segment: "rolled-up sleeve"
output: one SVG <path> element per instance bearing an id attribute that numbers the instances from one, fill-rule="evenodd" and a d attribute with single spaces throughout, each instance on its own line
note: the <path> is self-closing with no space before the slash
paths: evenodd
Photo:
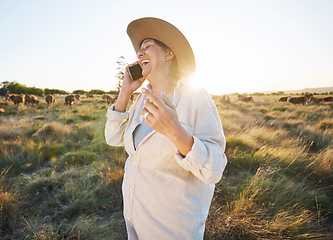
<path id="1" fill-rule="evenodd" d="M 128 111 L 123 112 L 123 113 L 115 111 L 114 109 L 114 105 L 112 105 L 107 111 L 106 118 L 107 116 L 107 120 L 105 128 L 105 138 L 108 145 L 115 146 L 123 146 L 124 144 L 124 135 L 125 127 L 128 121 L 129 115 Z"/>
<path id="2" fill-rule="evenodd" d="M 184 157 L 178 151 L 176 154 L 176 161 L 185 169 L 192 172 L 195 176 L 205 183 L 216 183 L 221 179 L 223 172 L 227 163 L 227 159 L 225 153 L 225 138 L 222 127 L 222 124 L 216 108 L 207 92 L 201 91 L 199 93 L 195 94 L 196 104 L 193 105 L 194 110 L 191 111 L 192 119 L 195 119 L 193 126 L 193 135 L 194 143 L 190 152 Z"/>

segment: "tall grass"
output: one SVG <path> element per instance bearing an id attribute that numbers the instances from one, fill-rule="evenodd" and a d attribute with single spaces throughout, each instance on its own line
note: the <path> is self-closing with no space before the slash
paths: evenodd
<path id="1" fill-rule="evenodd" d="M 226 153 L 229 161 L 223 178 L 217 186 L 207 224 L 205 239 L 331 239 L 333 230 L 332 215 L 333 200 L 332 189 L 333 172 L 332 167 L 332 149 L 333 137 L 330 125 L 333 114 L 330 104 L 321 104 L 317 106 L 297 106 L 284 103 L 276 103 L 272 96 L 256 97 L 254 103 L 247 104 L 239 103 L 235 99 L 231 105 L 222 105 L 217 103 L 227 139 Z"/>
<path id="2" fill-rule="evenodd" d="M 95 99 L 82 99 L 81 103 L 71 107 L 63 105 L 64 96 L 57 96 L 57 104 L 50 109 L 42 101 L 39 106 L 15 106 L 10 103 L 0 103 L 7 110 L 0 118 L 0 220 L 0 239 L 126 239 L 125 223 L 122 214 L 122 204 L 121 185 L 125 162 L 127 155 L 124 148 L 109 147 L 105 142 L 104 136 L 105 116 L 108 105 L 99 98 Z M 226 154 L 229 160 L 223 178 L 216 186 L 216 190 L 206 224 L 205 239 L 332 239 L 333 225 L 333 159 L 332 104 L 324 103 L 318 105 L 298 106 L 286 103 L 277 103 L 278 96 L 255 96 L 253 103 L 240 103 L 233 94 L 230 105 L 223 105 L 216 102 L 227 140 Z"/>

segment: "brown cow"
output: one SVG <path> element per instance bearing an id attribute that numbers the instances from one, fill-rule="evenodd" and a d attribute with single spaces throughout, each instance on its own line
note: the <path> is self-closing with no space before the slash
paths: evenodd
<path id="1" fill-rule="evenodd" d="M 223 104 L 230 104 L 230 97 L 228 95 L 224 95 L 220 97 L 220 102 Z"/>
<path id="2" fill-rule="evenodd" d="M 238 99 L 239 101 L 248 102 L 253 101 L 253 98 L 250 96 L 238 95 Z"/>
<path id="3" fill-rule="evenodd" d="M 68 95 L 65 97 L 65 101 L 64 105 L 67 105 L 72 106 L 70 105 L 75 104 L 75 100 L 76 100 L 75 96 L 71 94 L 72 95 Z"/>
<path id="4" fill-rule="evenodd" d="M 104 94 L 102 97 L 102 99 L 107 100 L 108 104 L 110 104 L 114 102 L 115 98 L 114 98 L 109 94 Z"/>
<path id="5" fill-rule="evenodd" d="M 280 102 L 287 102 L 287 99 L 290 97 L 282 97 L 277 101 Z"/>
<path id="6" fill-rule="evenodd" d="M 75 94 L 74 97 L 77 103 L 81 102 L 80 101 L 80 95 L 79 94 Z"/>
<path id="7" fill-rule="evenodd" d="M 45 101 L 47 102 L 49 108 L 53 106 L 53 105 L 56 101 L 55 97 L 52 95 L 50 94 L 45 97 Z"/>
<path id="8" fill-rule="evenodd" d="M 30 94 L 26 94 L 25 97 L 25 104 L 29 104 L 31 103 L 32 105 L 40 103 L 39 102 L 39 101 L 36 95 Z"/>
<path id="9" fill-rule="evenodd" d="M 319 103 L 323 101 L 321 98 L 317 98 L 312 96 L 312 97 L 309 98 L 309 103 Z"/>
<path id="10" fill-rule="evenodd" d="M 307 97 L 309 99 L 314 96 L 313 95 L 312 93 L 308 94 L 304 94 L 300 96 L 303 97 Z"/>
<path id="11" fill-rule="evenodd" d="M 6 99 L 4 100 L 9 101 L 11 100 L 11 96 L 17 95 L 12 93 L 10 94 L 6 94 Z"/>
<path id="12" fill-rule="evenodd" d="M 309 100 L 310 99 L 306 96 L 302 96 L 298 97 L 290 97 L 287 99 L 287 103 L 288 102 L 295 104 L 308 104 Z"/>
<path id="13" fill-rule="evenodd" d="M 94 98 L 94 95 L 92 94 L 86 94 L 87 98 Z"/>
<path id="14" fill-rule="evenodd" d="M 327 97 L 323 97 L 322 100 L 325 102 L 332 102 L 333 101 L 333 97 L 331 96 Z"/>
<path id="15" fill-rule="evenodd" d="M 10 96 L 10 98 L 14 103 L 15 104 L 19 106 L 20 104 L 24 105 L 25 101 L 25 96 L 24 94 L 18 95 L 14 94 Z"/>

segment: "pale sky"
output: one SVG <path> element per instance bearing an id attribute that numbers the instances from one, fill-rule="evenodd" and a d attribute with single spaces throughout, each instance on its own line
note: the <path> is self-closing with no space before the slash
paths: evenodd
<path id="1" fill-rule="evenodd" d="M 136 61 L 136 55 L 126 32 L 127 24 L 135 19 L 143 17 L 158 17 L 170 22 L 182 31 L 192 46 L 197 61 L 197 73 L 193 82 L 203 86 L 212 94 L 293 90 L 317 87 L 333 87 L 333 0 L 213 0 L 189 1 L 173 0 L 163 1 L 79 0 L 0 0 L 0 81 L 15 81 L 30 87 L 63 89 L 69 91 L 81 89 L 88 91 L 92 89 L 100 89 L 108 91 L 116 88 L 116 62 L 121 55 L 129 63 Z"/>

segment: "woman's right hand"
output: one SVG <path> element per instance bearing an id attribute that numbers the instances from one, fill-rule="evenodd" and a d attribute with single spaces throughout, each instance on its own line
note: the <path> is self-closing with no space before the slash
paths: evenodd
<path id="1" fill-rule="evenodd" d="M 125 91 L 130 95 L 142 85 L 145 80 L 145 78 L 143 77 L 137 80 L 135 80 L 133 81 L 130 76 L 128 68 L 135 65 L 139 63 L 138 61 L 135 62 L 126 66 L 125 71 L 124 77 L 121 89 L 121 91 Z"/>
<path id="2" fill-rule="evenodd" d="M 118 111 L 119 112 L 125 112 L 130 98 L 134 91 L 138 89 L 143 83 L 146 79 L 143 77 L 137 80 L 132 80 L 129 73 L 128 67 L 138 64 L 138 60 L 134 63 L 130 64 L 125 68 L 125 72 L 123 81 L 115 106 L 114 110 Z"/>

